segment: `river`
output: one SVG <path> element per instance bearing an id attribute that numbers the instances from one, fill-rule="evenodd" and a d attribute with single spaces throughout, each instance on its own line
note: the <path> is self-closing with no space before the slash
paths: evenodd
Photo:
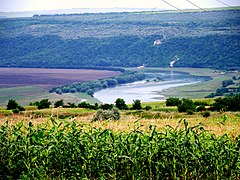
<path id="1" fill-rule="evenodd" d="M 161 96 L 161 91 L 171 88 L 180 86 L 193 84 L 209 80 L 209 78 L 207 77 L 194 76 L 187 73 L 167 71 L 160 71 L 162 72 L 150 73 L 146 73 L 146 80 L 140 81 L 135 82 L 117 86 L 113 88 L 109 88 L 102 90 L 99 91 L 94 94 L 94 97 L 104 103 L 113 103 L 115 102 L 117 98 L 123 98 L 127 104 L 134 102 L 132 101 L 138 99 L 143 102 L 160 101 L 164 100 L 165 98 L 162 94 Z"/>

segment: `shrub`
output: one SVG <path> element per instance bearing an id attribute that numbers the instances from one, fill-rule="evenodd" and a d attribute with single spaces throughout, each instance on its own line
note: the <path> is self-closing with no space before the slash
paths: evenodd
<path id="1" fill-rule="evenodd" d="M 210 112 L 208 111 L 204 111 L 206 112 L 203 112 L 202 116 L 206 118 L 210 116 Z"/>
<path id="2" fill-rule="evenodd" d="M 71 103 L 69 102 L 67 103 L 69 108 L 76 108 L 78 107 L 74 104 L 76 103 Z"/>
<path id="3" fill-rule="evenodd" d="M 206 109 L 204 105 L 199 105 L 201 106 L 198 106 L 196 110 L 198 111 L 196 112 L 206 111 Z"/>
<path id="4" fill-rule="evenodd" d="M 92 109 L 97 110 L 99 107 L 98 103 L 96 103 L 93 105 L 90 104 L 86 102 L 83 102 L 79 103 L 77 107 L 82 108 Z"/>
<path id="5" fill-rule="evenodd" d="M 213 111 L 214 110 L 221 111 L 240 111 L 240 94 L 235 96 L 229 97 L 219 98 L 215 99 L 215 101 L 212 106 Z"/>
<path id="6" fill-rule="evenodd" d="M 17 110 L 14 112 L 18 111 L 17 114 L 19 111 L 23 111 L 26 109 L 20 105 L 14 100 L 10 99 L 12 100 L 9 100 L 7 106 L 7 110 Z"/>
<path id="7" fill-rule="evenodd" d="M 178 98 L 172 97 L 170 97 L 166 99 L 166 106 L 177 106 L 181 104 L 181 100 Z"/>
<path id="8" fill-rule="evenodd" d="M 150 109 L 151 111 L 152 107 L 148 105 L 148 106 L 145 107 L 145 110 L 149 111 Z"/>
<path id="9" fill-rule="evenodd" d="M 115 101 L 115 105 L 118 109 L 123 110 L 127 110 L 128 108 L 124 100 L 124 99 L 119 98 Z"/>
<path id="10" fill-rule="evenodd" d="M 179 105 L 178 106 L 178 111 L 181 112 L 187 112 L 187 110 L 190 110 L 194 112 L 196 111 L 196 106 L 192 100 L 191 99 L 187 99 L 183 98 L 182 101 L 183 102 Z"/>
<path id="11" fill-rule="evenodd" d="M 99 106 L 99 109 L 108 110 L 109 110 L 113 109 L 114 105 L 112 104 L 103 104 Z"/>
<path id="12" fill-rule="evenodd" d="M 197 106 L 202 106 L 200 105 L 207 106 L 208 106 L 208 103 L 199 101 L 195 101 L 194 104 Z"/>
<path id="13" fill-rule="evenodd" d="M 63 99 L 60 100 L 55 102 L 54 105 L 55 108 L 62 106 L 63 108 L 64 104 Z"/>
<path id="14" fill-rule="evenodd" d="M 187 115 L 193 115 L 194 113 L 192 110 L 188 109 L 186 111 Z"/>
<path id="15" fill-rule="evenodd" d="M 139 99 L 135 100 L 134 100 L 132 105 L 132 109 L 135 110 L 141 110 L 142 108 L 141 104 L 141 100 L 137 100 Z"/>
<path id="16" fill-rule="evenodd" d="M 37 109 L 42 109 L 49 108 L 51 104 L 51 103 L 48 99 L 44 99 L 39 102 L 37 107 L 39 108 Z"/>
<path id="17" fill-rule="evenodd" d="M 13 109 L 12 112 L 16 114 L 18 114 L 20 111 L 17 109 Z"/>
<path id="18" fill-rule="evenodd" d="M 101 110 L 103 109 L 98 110 L 96 114 L 94 115 L 93 120 L 93 121 L 97 121 L 102 120 L 102 121 L 109 120 L 119 120 L 120 118 L 120 114 L 118 110 L 118 109 L 115 108 L 111 110 Z"/>

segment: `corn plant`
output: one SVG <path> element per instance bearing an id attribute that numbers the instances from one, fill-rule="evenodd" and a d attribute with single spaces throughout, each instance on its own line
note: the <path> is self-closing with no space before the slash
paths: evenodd
<path id="1" fill-rule="evenodd" d="M 232 139 L 226 135 L 222 136 L 216 136 L 205 130 L 201 124 L 190 128 L 186 120 L 181 120 L 177 127 L 166 127 L 164 131 L 157 131 L 155 126 L 150 126 L 148 131 L 141 131 L 137 128 L 130 132 L 115 132 L 107 129 L 83 128 L 81 124 L 64 120 L 58 121 L 51 119 L 52 123 L 34 126 L 30 123 L 27 125 L 20 123 L 10 126 L 7 122 L 0 127 L 0 179 L 106 179 L 240 179 L 240 135 L 236 139 Z"/>

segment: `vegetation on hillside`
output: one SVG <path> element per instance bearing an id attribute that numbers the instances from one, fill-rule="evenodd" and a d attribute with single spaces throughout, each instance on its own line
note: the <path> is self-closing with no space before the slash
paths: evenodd
<path id="1" fill-rule="evenodd" d="M 47 16 L 38 16 L 30 18 L 6 19 L 0 19 L 1 26 L 0 31 L 1 35 L 0 40 L 0 66 L 9 67 L 57 67 L 62 68 L 105 67 L 117 66 L 132 67 L 142 65 L 158 67 L 168 67 L 173 57 L 177 55 L 180 59 L 175 62 L 174 66 L 179 67 L 204 67 L 224 69 L 239 69 L 240 65 L 240 49 L 238 45 L 240 42 L 238 17 L 239 19 L 239 10 L 217 10 L 219 11 L 205 12 L 171 13 L 118 13 L 96 14 L 69 15 Z"/>
<path id="2" fill-rule="evenodd" d="M 232 79 L 230 79 L 222 81 L 222 83 L 221 87 L 218 88 L 215 93 L 209 94 L 211 95 L 205 96 L 208 98 L 212 98 L 218 96 L 234 96 L 238 94 L 240 94 L 240 77 L 233 76 Z"/>

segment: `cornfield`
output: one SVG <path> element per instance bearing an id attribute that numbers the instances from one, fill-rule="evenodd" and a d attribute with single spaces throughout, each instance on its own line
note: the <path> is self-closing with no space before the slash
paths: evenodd
<path id="1" fill-rule="evenodd" d="M 164 132 L 157 131 L 155 126 L 150 126 L 148 131 L 141 131 L 137 128 L 130 132 L 114 132 L 108 129 L 84 128 L 83 125 L 65 121 L 58 121 L 51 119 L 51 124 L 41 124 L 35 127 L 31 122 L 27 125 L 20 123 L 10 126 L 7 122 L 0 127 L 0 179 L 240 179 L 240 134 L 235 140 L 226 135 L 220 136 L 216 136 L 205 130 L 200 124 L 190 128 L 186 120 L 181 120 L 178 127 L 166 127 Z M 180 128 L 181 123 L 184 127 Z"/>

